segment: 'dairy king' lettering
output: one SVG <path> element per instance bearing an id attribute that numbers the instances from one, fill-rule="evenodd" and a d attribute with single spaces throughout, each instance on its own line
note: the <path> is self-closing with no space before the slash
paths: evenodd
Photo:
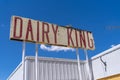
<path id="1" fill-rule="evenodd" d="M 22 41 L 26 41 L 33 42 L 55 45 L 70 47 L 75 47 L 76 49 L 76 47 L 88 49 L 93 50 L 95 48 L 94 43 L 93 37 L 91 32 L 86 31 L 82 30 L 80 30 L 68 27 L 63 27 L 53 24 L 48 23 L 35 20 L 24 18 L 16 16 L 13 16 L 12 19 L 11 30 L 10 39 Z"/>

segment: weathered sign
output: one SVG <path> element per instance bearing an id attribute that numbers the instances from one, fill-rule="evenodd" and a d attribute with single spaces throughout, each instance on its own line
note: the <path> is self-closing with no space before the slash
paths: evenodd
<path id="1" fill-rule="evenodd" d="M 52 24 L 45 22 L 34 20 L 27 18 L 20 17 L 16 16 L 12 16 L 11 25 L 10 35 L 10 39 L 14 40 L 25 41 L 39 43 L 54 45 L 70 47 L 79 48 L 81 48 L 93 50 L 95 49 L 93 36 L 91 32 L 83 30 L 81 30 L 69 27 L 65 27 L 59 26 L 55 24 Z"/>

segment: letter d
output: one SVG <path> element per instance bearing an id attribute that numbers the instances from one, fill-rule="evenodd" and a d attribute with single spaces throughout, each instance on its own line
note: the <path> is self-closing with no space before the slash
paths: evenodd
<path id="1" fill-rule="evenodd" d="M 22 19 L 18 17 L 14 17 L 14 21 L 13 25 L 14 23 L 13 31 L 14 29 L 13 36 L 15 38 L 21 38 L 22 36 L 22 23 L 23 23 Z"/>

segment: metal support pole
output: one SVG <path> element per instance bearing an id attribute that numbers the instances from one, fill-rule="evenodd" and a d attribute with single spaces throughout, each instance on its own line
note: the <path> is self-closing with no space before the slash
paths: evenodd
<path id="1" fill-rule="evenodd" d="M 23 41 L 23 45 L 22 54 L 22 60 L 23 72 L 23 80 L 25 80 L 25 50 L 26 44 L 25 46 L 25 41 Z"/>
<path id="2" fill-rule="evenodd" d="M 35 58 L 35 80 L 38 80 L 38 43 L 36 43 L 36 47 Z"/>
<path id="3" fill-rule="evenodd" d="M 80 64 L 80 60 L 78 48 L 76 48 L 76 53 L 78 65 L 78 67 L 79 79 L 82 80 L 81 69 Z"/>
<path id="4" fill-rule="evenodd" d="M 90 69 L 89 61 L 88 54 L 86 49 L 84 49 L 84 51 L 86 59 L 86 67 L 88 72 L 88 76 L 89 80 L 92 80 L 92 77 Z"/>

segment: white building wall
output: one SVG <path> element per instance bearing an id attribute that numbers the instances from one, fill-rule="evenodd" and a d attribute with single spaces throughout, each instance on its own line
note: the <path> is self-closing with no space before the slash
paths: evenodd
<path id="1" fill-rule="evenodd" d="M 79 80 L 78 68 L 77 64 L 77 60 L 58 59 L 52 58 L 43 58 L 39 57 L 38 60 L 38 80 Z M 90 63 L 91 69 L 91 70 L 93 73 L 93 75 L 92 80 L 96 80 L 100 78 L 102 78 L 113 75 L 118 74 L 120 74 L 120 44 L 116 46 L 103 52 L 93 57 L 92 58 Z M 25 79 L 28 80 L 35 80 L 35 57 L 26 57 L 25 66 Z M 7 80 L 23 80 L 23 68 L 21 63 L 10 76 Z M 82 80 L 88 80 L 88 75 L 86 67 L 86 62 L 84 61 L 80 61 L 81 68 Z M 106 63 L 106 67 L 105 64 L 104 63 Z M 101 60 L 100 58 L 101 56 Z M 106 68 L 106 71 L 105 69 Z"/>
<path id="2" fill-rule="evenodd" d="M 77 60 L 60 59 L 50 58 L 43 58 L 39 57 L 38 60 L 38 80 L 79 80 L 78 68 L 77 61 Z M 26 57 L 25 64 L 25 76 L 26 80 L 35 80 L 35 60 L 34 58 L 36 57 Z M 23 67 L 20 65 L 10 76 L 7 80 L 23 80 Z M 83 80 L 87 80 L 87 78 L 86 65 L 84 61 L 80 61 L 81 68 L 81 72 Z"/>
<path id="3" fill-rule="evenodd" d="M 38 65 L 38 80 L 79 80 L 78 68 L 77 63 L 76 61 L 71 60 L 67 60 L 63 59 L 65 60 L 59 59 L 53 59 L 39 58 Z M 28 64 L 27 72 L 28 76 L 27 74 L 27 80 L 35 80 L 35 63 L 34 58 L 29 57 L 27 60 L 27 66 Z M 86 76 L 85 67 L 85 63 L 83 62 L 81 62 L 81 66 L 82 70 L 81 68 L 82 72 L 82 75 L 84 79 L 82 80 L 86 80 L 85 74 Z"/>
<path id="4" fill-rule="evenodd" d="M 95 80 L 101 78 L 113 75 L 118 74 L 120 74 L 120 45 L 118 45 L 101 53 L 97 55 L 92 58 L 92 64 L 93 72 Z M 102 63 L 105 62 L 106 62 L 106 66 Z M 103 62 L 101 61 L 102 58 Z M 106 71 L 105 69 L 106 67 Z M 100 58 L 101 56 L 101 59 Z"/>
<path id="5" fill-rule="evenodd" d="M 9 77 L 7 80 L 23 80 L 23 71 L 22 73 L 23 69 L 22 65 L 21 63 Z"/>

